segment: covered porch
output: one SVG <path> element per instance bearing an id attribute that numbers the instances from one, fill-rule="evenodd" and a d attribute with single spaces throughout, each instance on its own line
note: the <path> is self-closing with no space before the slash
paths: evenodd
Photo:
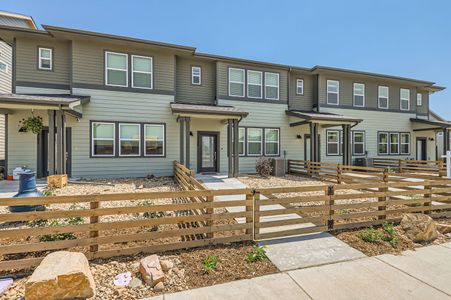
<path id="1" fill-rule="evenodd" d="M 436 143 L 436 160 L 441 160 L 442 158 L 441 156 L 451 149 L 451 138 L 450 134 L 451 126 L 451 122 L 444 121 L 430 120 L 418 118 L 411 118 L 410 120 L 412 123 L 413 130 L 416 134 L 418 136 L 422 136 L 420 135 L 433 132 L 435 135 Z M 420 142 L 418 137 L 417 138 L 417 143 Z M 416 157 L 420 160 L 421 158 Z M 417 149 L 419 145 L 417 144 Z"/>
<path id="2" fill-rule="evenodd" d="M 308 126 L 310 133 L 310 146 L 304 150 L 309 152 L 310 161 L 318 162 L 321 160 L 320 143 L 320 129 L 322 129 L 341 126 L 343 133 L 343 146 L 342 163 L 345 165 L 352 165 L 352 138 L 351 129 L 362 121 L 361 119 L 329 113 L 310 112 L 297 110 L 287 110 L 286 113 L 290 118 L 290 127 Z"/>
<path id="3" fill-rule="evenodd" d="M 71 131 L 66 125 L 68 117 L 77 120 L 82 119 L 82 105 L 90 101 L 90 97 L 86 96 L 52 95 L 42 95 L 0 94 L 1 113 L 6 115 L 6 169 L 8 174 L 11 175 L 14 168 L 24 166 L 35 171 L 38 178 L 56 174 L 70 174 L 70 156 L 67 154 L 71 152 Z M 21 125 L 21 121 L 31 116 L 41 117 L 43 128 L 36 136 Z"/>
<path id="4" fill-rule="evenodd" d="M 195 169 L 199 173 L 217 173 L 221 172 L 225 169 L 224 162 L 227 166 L 227 171 L 228 177 L 237 177 L 239 173 L 239 127 L 240 121 L 248 115 L 248 112 L 243 111 L 231 106 L 220 106 L 193 104 L 175 103 L 171 103 L 171 110 L 180 126 L 180 163 L 191 169 Z M 221 138 L 221 134 L 226 136 L 225 142 Z M 197 162 L 193 166 L 192 162 L 193 160 Z M 191 153 L 193 149 L 195 153 Z M 226 126 L 226 133 L 224 129 Z"/>

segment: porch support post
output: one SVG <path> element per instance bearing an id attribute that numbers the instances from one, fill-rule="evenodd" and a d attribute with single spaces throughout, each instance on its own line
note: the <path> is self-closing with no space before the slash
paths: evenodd
<path id="1" fill-rule="evenodd" d="M 227 133 L 227 138 L 228 148 L 227 146 L 228 152 L 228 176 L 229 178 L 233 177 L 234 172 L 233 167 L 234 167 L 233 160 L 233 154 L 234 150 L 232 149 L 233 147 L 232 140 L 233 124 L 233 120 L 229 119 L 228 118 Z"/>
<path id="2" fill-rule="evenodd" d="M 350 125 L 342 125 L 343 131 L 343 165 L 351 165 L 352 163 L 352 151 L 351 138 L 352 140 L 351 134 L 351 130 Z"/>
<path id="3" fill-rule="evenodd" d="M 318 124 L 316 123 L 310 123 L 310 129 L 311 143 L 310 147 L 311 157 L 311 161 L 317 162 L 320 160 L 319 147 L 318 128 Z"/>
<path id="4" fill-rule="evenodd" d="M 57 134 L 56 141 L 56 173 L 59 174 L 64 174 L 65 172 L 64 161 L 65 163 L 65 156 L 64 135 L 64 114 L 61 110 L 57 110 L 55 115 L 56 123 L 56 136 Z"/>
<path id="5" fill-rule="evenodd" d="M 185 160 L 186 164 L 185 164 L 187 168 L 190 168 L 190 117 L 186 117 L 185 120 L 186 124 L 186 128 L 185 147 L 186 158 Z"/>
<path id="6" fill-rule="evenodd" d="M 180 125 L 180 164 L 184 165 L 184 160 L 185 156 L 184 151 L 184 134 L 185 136 L 184 127 L 185 118 L 184 117 L 180 117 L 179 119 Z"/>
<path id="7" fill-rule="evenodd" d="M 55 173 L 55 111 L 53 110 L 48 110 L 49 133 L 48 142 L 48 174 L 50 175 L 54 175 Z M 46 166 L 43 166 L 43 170 L 45 170 Z"/>
<path id="8" fill-rule="evenodd" d="M 444 128 L 443 131 L 443 152 L 445 156 L 447 152 L 449 149 L 450 151 L 450 131 L 446 128 Z"/>
<path id="9" fill-rule="evenodd" d="M 233 122 L 233 128 L 234 132 L 233 137 L 234 137 L 233 150 L 234 163 L 233 170 L 233 177 L 237 177 L 239 173 L 239 126 L 238 128 L 239 123 L 238 119 L 234 119 Z"/>

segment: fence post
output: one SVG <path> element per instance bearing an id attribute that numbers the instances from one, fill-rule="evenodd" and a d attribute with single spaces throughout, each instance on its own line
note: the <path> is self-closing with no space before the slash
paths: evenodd
<path id="1" fill-rule="evenodd" d="M 401 173 L 403 173 L 402 161 L 400 158 L 398 162 L 398 167 L 399 173 L 403 174 Z"/>
<path id="2" fill-rule="evenodd" d="M 252 193 L 247 193 L 246 196 L 246 205 L 245 209 L 247 213 L 250 212 L 252 213 L 252 216 L 248 217 L 246 215 L 246 224 L 252 224 L 252 227 L 254 226 L 254 212 L 253 208 L 254 204 L 253 200 L 254 198 Z M 253 235 L 253 229 L 254 228 L 249 228 L 247 229 L 246 230 L 246 234 L 250 234 Z M 252 236 L 252 237 L 253 238 L 255 236 Z"/>
<path id="3" fill-rule="evenodd" d="M 378 211 L 384 211 L 384 213 L 383 215 L 379 215 L 378 218 L 380 220 L 385 220 L 387 215 L 386 212 L 387 203 L 386 205 L 387 198 L 386 194 L 388 190 L 388 188 L 386 185 L 388 181 L 388 173 L 387 169 L 384 169 L 383 176 L 383 182 L 384 186 L 379 188 L 378 191 L 384 193 L 384 196 L 380 197 L 378 197 L 378 202 L 382 202 L 383 205 L 378 206 Z"/>
<path id="4" fill-rule="evenodd" d="M 438 173 L 439 177 L 443 177 L 444 173 L 443 174 L 444 166 L 444 162 L 440 160 L 438 162 Z"/>
<path id="5" fill-rule="evenodd" d="M 329 197 L 329 219 L 327 224 L 328 230 L 333 230 L 334 228 L 334 208 L 333 210 L 334 203 L 334 199 L 332 199 L 334 194 L 334 185 L 328 185 L 327 188 L 326 192 Z"/>
<path id="6" fill-rule="evenodd" d="M 259 204 L 260 198 L 260 192 L 256 191 L 254 191 L 253 198 L 253 240 L 255 241 L 258 234 L 259 234 L 260 230 L 259 231 L 260 217 L 259 213 L 260 209 L 260 202 Z"/>
<path id="7" fill-rule="evenodd" d="M 308 161 L 306 162 L 307 166 L 307 176 L 310 177 L 312 176 L 311 171 L 311 161 Z"/>
<path id="8" fill-rule="evenodd" d="M 425 210 L 421 211 L 425 214 L 431 214 L 431 210 L 430 209 L 432 206 L 431 201 L 432 203 L 432 186 L 430 185 L 425 185 L 424 188 L 426 190 L 428 190 L 428 193 L 424 194 L 424 198 L 425 198 L 429 199 L 423 203 L 423 205 L 425 208 Z"/>
<path id="9" fill-rule="evenodd" d="M 98 251 L 99 249 L 99 245 L 97 244 L 92 244 L 91 243 L 90 248 L 91 255 Z M 95 224 L 99 223 L 99 217 L 97 216 L 91 216 L 90 219 L 90 224 Z M 100 202 L 90 202 L 90 209 L 96 209 L 100 207 Z M 97 230 L 91 230 L 90 233 L 90 238 L 95 238 L 99 236 L 99 231 Z"/>
<path id="10" fill-rule="evenodd" d="M 340 184 L 342 183 L 342 168 L 341 164 L 338 164 L 337 167 L 337 183 Z"/>
<path id="11" fill-rule="evenodd" d="M 209 205 L 209 206 L 206 211 L 208 216 L 207 219 L 207 227 L 209 227 L 210 232 L 207 233 L 206 237 L 211 239 L 212 238 L 214 237 L 214 233 L 212 232 L 213 220 L 214 208 L 211 206 L 214 201 L 214 196 L 212 195 L 208 195 L 206 198 L 206 200 Z"/>

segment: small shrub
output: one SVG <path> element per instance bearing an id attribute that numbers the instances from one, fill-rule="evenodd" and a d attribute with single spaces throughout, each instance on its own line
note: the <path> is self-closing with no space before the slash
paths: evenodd
<path id="1" fill-rule="evenodd" d="M 256 169 L 257 173 L 261 176 L 266 177 L 270 176 L 273 168 L 272 167 L 271 160 L 264 156 L 262 156 L 257 160 L 256 165 Z"/>
<path id="2" fill-rule="evenodd" d="M 246 257 L 246 260 L 249 262 L 255 262 L 259 260 L 262 260 L 267 258 L 266 254 L 266 250 L 267 246 L 258 246 L 254 245 L 253 248 L 252 252 L 248 253 Z"/>
<path id="3" fill-rule="evenodd" d="M 38 237 L 41 242 L 53 241 L 64 240 L 69 240 L 76 239 L 76 236 L 72 233 L 58 233 L 56 234 L 51 234 L 43 235 Z M 65 224 L 57 220 L 53 220 L 48 223 L 48 226 L 54 227 L 59 226 L 64 226 Z"/>
<path id="4" fill-rule="evenodd" d="M 218 257 L 216 256 L 209 256 L 205 258 L 202 263 L 202 268 L 205 273 L 208 273 L 213 270 L 216 269 L 218 260 Z"/>
<path id="5" fill-rule="evenodd" d="M 379 230 L 375 230 L 372 226 L 369 228 L 361 230 L 358 234 L 359 237 L 366 242 L 373 243 L 380 241 L 382 238 L 382 232 Z"/>
<path id="6" fill-rule="evenodd" d="M 42 191 L 43 196 L 47 197 L 56 196 L 56 195 L 53 188 L 46 188 L 46 189 Z"/>
<path id="7" fill-rule="evenodd" d="M 151 212 L 146 212 L 142 213 L 142 217 L 147 218 L 160 218 L 165 216 L 165 212 L 160 211 L 158 212 L 153 211 Z M 137 205 L 142 206 L 150 206 L 154 205 L 154 202 L 152 201 L 146 200 L 141 202 Z"/>
<path id="8" fill-rule="evenodd" d="M 28 221 L 28 225 L 31 227 L 42 227 L 46 225 L 47 225 L 47 220 L 39 219 L 38 220 L 34 220 Z"/>
<path id="9" fill-rule="evenodd" d="M 382 239 L 385 241 L 389 242 L 394 247 L 398 240 L 398 237 L 394 227 L 393 223 L 391 223 L 385 222 L 382 228 L 384 232 Z"/>

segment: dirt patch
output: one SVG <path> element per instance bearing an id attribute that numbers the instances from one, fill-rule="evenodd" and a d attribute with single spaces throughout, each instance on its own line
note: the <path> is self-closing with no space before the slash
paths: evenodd
<path id="1" fill-rule="evenodd" d="M 164 291 L 159 293 L 154 292 L 150 287 L 143 285 L 133 288 L 129 287 L 118 288 L 113 285 L 113 279 L 117 274 L 130 271 L 134 277 L 141 279 L 139 272 L 139 260 L 145 255 L 138 255 L 131 257 L 123 257 L 105 260 L 95 260 L 90 262 L 91 268 L 97 288 L 97 295 L 94 299 L 137 299 L 154 296 L 163 293 L 174 292 L 233 281 L 236 280 L 261 276 L 278 272 L 277 268 L 267 259 L 251 263 L 245 260 L 246 255 L 252 251 L 253 243 L 249 242 L 222 245 L 161 253 L 160 259 L 168 260 L 174 263 L 174 268 L 166 274 Z M 24 295 L 24 284 L 28 277 L 15 281 L 13 285 L 1 299 L 18 299 Z M 218 257 L 217 268 L 207 273 L 202 270 L 202 261 L 207 257 L 213 255 Z"/>

